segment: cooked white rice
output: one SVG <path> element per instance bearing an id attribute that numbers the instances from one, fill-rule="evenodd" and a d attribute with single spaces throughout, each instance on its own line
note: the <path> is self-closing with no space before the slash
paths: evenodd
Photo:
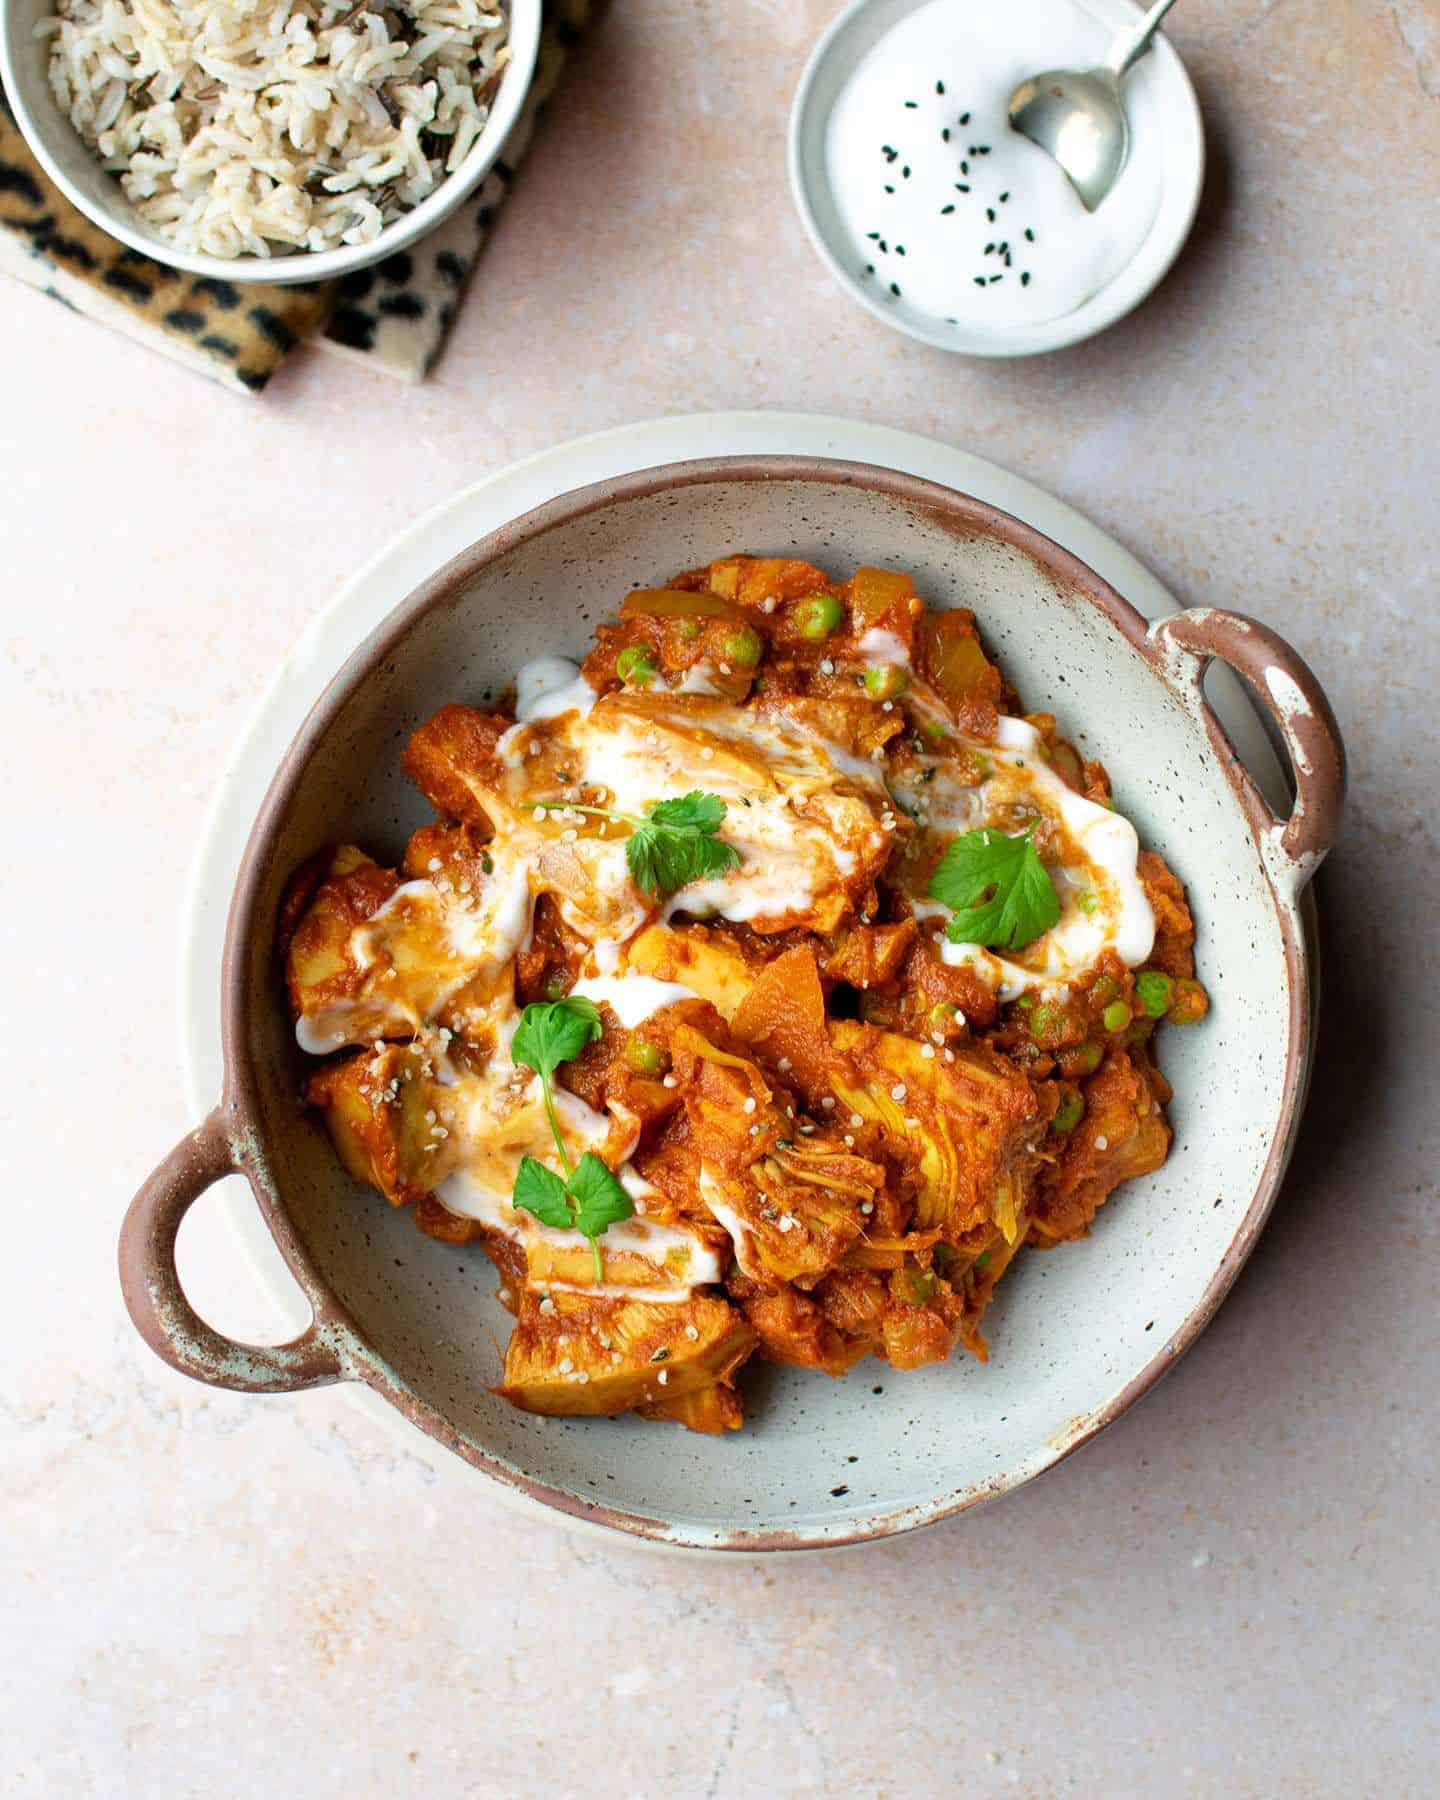
<path id="1" fill-rule="evenodd" d="M 508 18 L 497 0 L 376 0 L 373 8 L 343 0 L 60 0 L 59 14 L 40 28 L 54 33 L 49 76 L 58 102 L 145 219 L 181 249 L 220 257 L 259 256 L 368 243 L 460 166 L 483 128 L 508 55 Z"/>

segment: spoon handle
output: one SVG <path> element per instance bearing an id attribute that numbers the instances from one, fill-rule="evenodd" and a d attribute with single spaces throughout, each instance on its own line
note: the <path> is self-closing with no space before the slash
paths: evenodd
<path id="1" fill-rule="evenodd" d="M 1164 17 L 1176 0 L 1158 0 L 1137 26 L 1121 35 L 1112 46 L 1106 58 L 1106 66 L 1118 80 L 1148 49 Z"/>

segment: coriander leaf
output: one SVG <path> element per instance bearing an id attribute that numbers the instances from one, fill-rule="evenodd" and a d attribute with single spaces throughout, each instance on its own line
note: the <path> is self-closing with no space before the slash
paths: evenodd
<path id="1" fill-rule="evenodd" d="M 553 1099 L 550 1080 L 559 1064 L 577 1057 L 586 1046 L 603 1035 L 599 1008 L 588 998 L 573 995 L 554 1002 L 529 1004 L 524 1010 L 511 1047 L 513 1061 L 533 1069 L 540 1077 L 544 1107 L 560 1159 L 567 1176 L 571 1168 Z"/>
<path id="2" fill-rule="evenodd" d="M 626 859 L 633 879 L 644 890 L 665 898 L 694 880 L 727 873 L 742 861 L 737 850 L 715 835 L 727 812 L 727 804 L 716 795 L 697 790 L 656 804 L 647 817 L 568 801 L 539 800 L 525 803 L 538 810 L 570 811 L 629 824 L 632 834 L 626 841 Z"/>
<path id="3" fill-rule="evenodd" d="M 727 812 L 727 804 L 716 795 L 696 790 L 681 797 L 657 803 L 651 810 L 650 816 L 654 823 L 711 834 L 717 831 Z"/>
<path id="4" fill-rule="evenodd" d="M 570 996 L 554 1002 L 532 1004 L 525 1007 L 512 1043 L 512 1060 L 530 1067 L 547 1080 L 560 1064 L 578 1056 L 585 1047 L 603 1035 L 599 1010 L 593 1001 L 581 996 Z"/>
<path id="5" fill-rule="evenodd" d="M 561 1229 L 574 1228 L 575 1210 L 562 1178 L 530 1155 L 521 1158 L 512 1198 L 512 1205 L 529 1211 L 545 1225 Z"/>
<path id="6" fill-rule="evenodd" d="M 928 896 L 951 908 L 954 914 L 946 929 L 951 942 L 1021 950 L 1060 920 L 1060 903 L 1053 883 L 1034 847 L 1031 826 L 1017 838 L 989 828 L 971 832 L 953 840 L 930 878 Z"/>
<path id="7" fill-rule="evenodd" d="M 569 1191 L 576 1203 L 575 1228 L 588 1237 L 597 1238 L 612 1224 L 630 1217 L 634 1211 L 632 1200 L 616 1176 L 594 1152 L 586 1152 L 579 1161 L 568 1183 Z"/>
<path id="8" fill-rule="evenodd" d="M 696 790 L 682 797 L 661 802 L 652 808 L 649 818 L 637 821 L 626 845 L 627 864 L 638 886 L 652 893 L 667 897 L 697 879 L 721 875 L 738 866 L 741 859 L 735 848 L 715 835 L 727 812 L 726 803 L 717 796 Z"/>

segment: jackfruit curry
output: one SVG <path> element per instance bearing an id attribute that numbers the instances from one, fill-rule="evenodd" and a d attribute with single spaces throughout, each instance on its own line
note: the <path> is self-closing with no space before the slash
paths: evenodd
<path id="1" fill-rule="evenodd" d="M 347 1168 L 447 1244 L 478 1242 L 499 1270 L 499 1297 L 515 1318 L 500 1394 L 541 1414 L 639 1414 L 714 1433 L 741 1425 L 737 1370 L 754 1354 L 839 1376 L 872 1353 L 905 1370 L 946 1358 L 957 1342 L 984 1361 L 981 1315 L 1023 1245 L 1045 1249 L 1082 1235 L 1113 1189 L 1165 1161 L 1169 1088 L 1153 1057 L 1157 1024 L 1202 1017 L 1207 1000 L 1193 973 L 1193 925 L 1179 881 L 1111 804 L 1108 774 L 1060 737 L 1051 714 L 1024 715 L 964 609 L 928 610 L 905 574 L 864 567 L 840 583 L 805 562 L 735 556 L 627 596 L 581 667 L 549 657 L 522 669 L 511 712 L 447 705 L 409 739 L 402 765 L 437 812 L 391 869 L 351 844 L 325 850 L 296 874 L 284 905 L 280 937 L 299 1046 L 324 1061 L 307 1085 Z"/>

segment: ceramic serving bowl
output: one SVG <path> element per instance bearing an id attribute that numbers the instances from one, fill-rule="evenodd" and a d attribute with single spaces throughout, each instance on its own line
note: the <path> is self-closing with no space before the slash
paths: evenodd
<path id="1" fill-rule="evenodd" d="M 691 462 L 620 477 L 554 500 L 476 543 L 413 593 L 340 669 L 283 758 L 250 835 L 230 913 L 221 980 L 225 1089 L 211 1116 L 173 1150 L 132 1201 L 120 1242 L 121 1281 L 132 1318 L 153 1349 L 180 1371 L 220 1386 L 275 1394 L 342 1380 L 363 1383 L 504 1490 L 561 1514 L 668 1545 L 745 1551 L 818 1547 L 880 1538 L 958 1513 L 1044 1470 L 1126 1410 L 1201 1332 L 1254 1244 L 1285 1169 L 1305 1089 L 1314 1017 L 1300 899 L 1336 828 L 1344 785 L 1343 748 L 1330 708 L 1306 664 L 1271 631 L 1236 614 L 1192 610 L 1149 624 L 1093 572 L 1029 526 L 974 499 L 911 476 L 859 464 L 776 457 Z M 745 1430 L 718 1440 L 636 1420 L 549 1420 L 517 1412 L 491 1394 L 508 1325 L 484 1254 L 442 1246 L 344 1175 L 322 1126 L 296 1103 L 304 1066 L 293 1040 L 274 948 L 277 909 L 290 872 L 323 844 L 348 837 L 392 858 L 429 812 L 398 767 L 406 736 L 445 701 L 493 698 L 527 657 L 580 652 L 625 591 L 736 550 L 800 555 L 840 573 L 866 561 L 907 569 L 931 603 L 970 605 L 1031 710 L 1052 709 L 1085 752 L 1109 765 L 1119 804 L 1186 882 L 1197 919 L 1199 968 L 1214 1003 L 1204 1024 L 1161 1034 L 1161 1062 L 1175 1086 L 1173 1153 L 1162 1171 L 1119 1192 L 1083 1243 L 1025 1256 L 986 1317 L 993 1355 L 899 1375 L 880 1361 L 845 1378 L 751 1365 Z M 205 1188 L 235 1170 L 247 1175 L 263 1218 L 315 1314 L 309 1329 L 280 1347 L 237 1345 L 207 1327 L 184 1298 L 173 1259 L 179 1221 Z M 1213 657 L 1242 674 L 1287 745 L 1299 794 L 1289 818 L 1277 818 L 1235 756 L 1201 689 Z"/>
<path id="2" fill-rule="evenodd" d="M 102 231 L 153 260 L 189 274 L 225 282 L 282 285 L 333 280 L 386 260 L 432 231 L 474 193 L 494 165 L 521 110 L 533 78 L 540 39 L 542 0 L 508 0 L 511 56 L 496 93 L 486 125 L 460 167 L 417 206 L 391 223 L 370 243 L 321 251 L 262 257 L 224 258 L 189 252 L 170 243 L 131 205 L 115 176 L 104 169 L 57 102 L 49 82 L 49 38 L 37 35 L 37 27 L 55 13 L 55 0 L 0 0 L 0 79 L 20 129 L 45 172 L 66 197 Z"/>

